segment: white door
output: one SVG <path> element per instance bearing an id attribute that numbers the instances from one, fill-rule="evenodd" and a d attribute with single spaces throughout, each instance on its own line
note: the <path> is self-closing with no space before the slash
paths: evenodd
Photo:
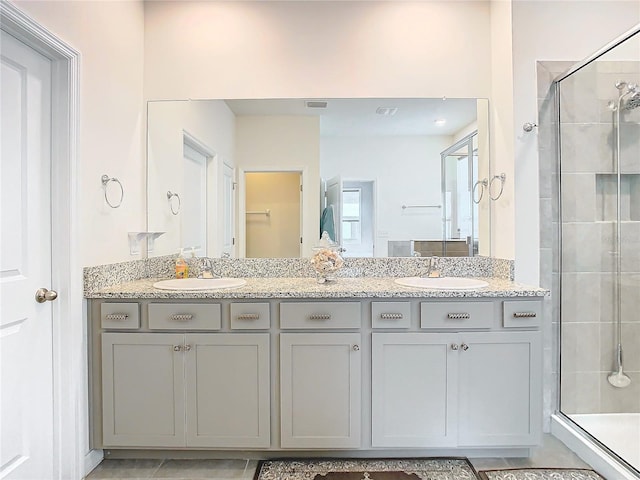
<path id="1" fill-rule="evenodd" d="M 1 139 L 0 183 L 1 187 L 0 288 L 0 373 L 1 388 L 0 403 L 0 476 L 4 479 L 39 479 L 53 478 L 53 411 L 52 310 L 50 302 L 36 303 L 35 294 L 40 287 L 55 288 L 51 283 L 50 153 L 51 131 L 51 66 L 50 61 L 3 31 L 1 45 Z"/>
<path id="2" fill-rule="evenodd" d="M 223 232 L 222 253 L 235 258 L 235 243 L 234 239 L 235 223 L 235 203 L 234 195 L 235 191 L 234 187 L 235 183 L 234 180 L 235 174 L 234 169 L 225 163 L 223 163 L 223 196 L 222 200 L 223 216 Z"/>
<path id="3" fill-rule="evenodd" d="M 208 158 L 205 153 L 184 142 L 183 148 L 183 193 L 181 209 L 182 216 L 181 231 L 181 247 L 194 248 L 198 256 L 207 256 L 207 174 Z"/>
<path id="4" fill-rule="evenodd" d="M 329 232 L 331 239 L 342 245 L 342 237 L 341 233 L 342 221 L 342 199 L 343 183 L 341 177 L 337 176 L 327 180 L 325 188 L 326 209 L 332 208 L 332 212 L 328 215 L 324 209 L 321 216 L 321 230 Z M 330 231 L 332 225 L 334 232 Z M 333 223 L 330 222 L 332 218 Z"/>

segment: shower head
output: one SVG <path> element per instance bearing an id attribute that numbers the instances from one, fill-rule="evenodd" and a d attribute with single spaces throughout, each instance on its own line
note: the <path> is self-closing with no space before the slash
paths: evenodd
<path id="1" fill-rule="evenodd" d="M 623 105 L 622 109 L 625 110 L 632 110 L 636 108 L 640 107 L 640 89 L 636 89 L 632 95 L 627 98 Z"/>

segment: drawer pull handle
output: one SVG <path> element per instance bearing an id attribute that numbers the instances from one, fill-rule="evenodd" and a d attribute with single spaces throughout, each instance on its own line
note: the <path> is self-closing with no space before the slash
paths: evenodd
<path id="1" fill-rule="evenodd" d="M 379 315 L 381 319 L 390 320 L 394 320 L 403 319 L 403 314 L 401 313 L 383 313 Z"/>
<path id="2" fill-rule="evenodd" d="M 535 312 L 514 312 L 513 315 L 514 318 L 535 318 L 537 315 L 537 313 Z"/>
<path id="3" fill-rule="evenodd" d="M 463 351 L 467 351 L 469 348 L 469 346 L 468 345 L 463 343 L 463 344 L 460 345 L 460 349 L 461 347 Z"/>
<path id="4" fill-rule="evenodd" d="M 252 313 L 249 313 L 245 314 L 241 314 L 237 316 L 237 319 L 240 320 L 257 320 L 261 317 L 260 316 L 259 314 Z"/>
<path id="5" fill-rule="evenodd" d="M 308 317 L 311 320 L 327 320 L 331 319 L 331 315 L 329 314 L 313 314 Z"/>
<path id="6" fill-rule="evenodd" d="M 106 320 L 114 320 L 123 321 L 128 319 L 129 315 L 127 314 L 107 314 L 105 317 Z"/>
<path id="7" fill-rule="evenodd" d="M 447 316 L 448 319 L 458 320 L 461 319 L 468 319 L 470 318 L 470 314 L 468 313 L 448 313 Z"/>
<path id="8" fill-rule="evenodd" d="M 191 314 L 175 314 L 171 316 L 171 320 L 178 321 L 187 321 L 193 319 L 193 315 Z"/>

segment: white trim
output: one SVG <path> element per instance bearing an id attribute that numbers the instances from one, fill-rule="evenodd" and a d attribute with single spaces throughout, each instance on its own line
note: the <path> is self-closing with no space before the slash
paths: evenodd
<path id="1" fill-rule="evenodd" d="M 555 414 L 551 416 L 551 433 L 568 447 L 595 470 L 606 478 L 621 480 L 637 480 L 638 478 L 636 474 L 632 472 L 617 461 L 603 449 L 591 441 L 584 435 L 569 421 L 564 418 L 561 415 Z"/>
<path id="2" fill-rule="evenodd" d="M 86 331 L 83 316 L 82 271 L 78 257 L 77 192 L 77 172 L 79 105 L 79 52 L 64 43 L 13 5 L 5 1 L 0 1 L 0 16 L 1 28 L 51 60 L 52 64 L 52 161 L 51 185 L 52 243 L 52 287 L 59 292 L 58 300 L 52 304 L 53 316 L 53 374 L 54 458 L 53 473 L 55 479 L 81 479 L 86 473 L 84 469 L 82 440 L 87 438 L 86 357 Z"/>

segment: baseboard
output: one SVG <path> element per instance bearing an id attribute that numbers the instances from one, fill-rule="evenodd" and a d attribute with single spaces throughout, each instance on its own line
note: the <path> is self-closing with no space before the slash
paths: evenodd
<path id="1" fill-rule="evenodd" d="M 85 477 L 99 465 L 102 461 L 104 457 L 103 450 L 91 450 L 85 455 L 84 460 L 84 474 L 83 478 Z"/>
<path id="2" fill-rule="evenodd" d="M 568 447 L 583 460 L 589 464 L 596 471 L 608 479 L 623 480 L 638 480 L 638 476 L 614 458 L 610 456 L 608 452 L 592 442 L 579 431 L 572 423 L 561 416 L 555 414 L 551 416 L 551 433 Z"/>

